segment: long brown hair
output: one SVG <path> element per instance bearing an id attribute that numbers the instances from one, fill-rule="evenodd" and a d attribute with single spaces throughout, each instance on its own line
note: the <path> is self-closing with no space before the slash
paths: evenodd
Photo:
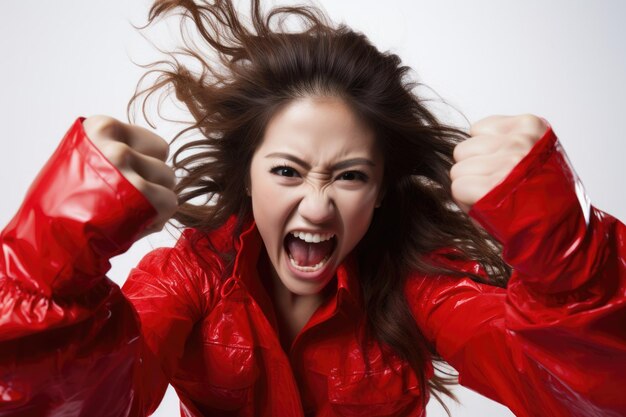
<path id="1" fill-rule="evenodd" d="M 171 88 L 196 121 L 177 134 L 174 141 L 189 131 L 200 131 L 201 138 L 187 142 L 173 154 L 173 168 L 186 172 L 177 185 L 180 207 L 174 218 L 183 226 L 208 231 L 218 228 L 232 215 L 238 216 L 233 239 L 251 217 L 251 203 L 245 191 L 251 157 L 262 139 L 266 124 L 277 111 L 295 99 L 312 96 L 333 96 L 342 98 L 375 133 L 384 153 L 386 193 L 381 207 L 376 210 L 370 229 L 356 248 L 369 334 L 409 362 L 419 378 L 422 391 L 429 385 L 431 393 L 441 402 L 439 393 L 454 397 L 447 386 L 455 382 L 455 377 L 436 375 L 428 381 L 425 375 L 427 360 L 442 360 L 425 341 L 412 316 L 403 292 L 404 283 L 410 271 L 461 276 L 469 274 L 433 264 L 424 255 L 441 248 L 454 248 L 458 259 L 478 260 L 487 273 L 491 284 L 505 286 L 511 270 L 501 259 L 501 246 L 455 205 L 451 197 L 449 171 L 453 163 L 453 147 L 468 136 L 463 130 L 439 122 L 415 91 L 420 84 L 409 78 L 410 67 L 403 66 L 397 54 L 381 52 L 364 35 L 344 25 L 334 25 L 319 8 L 313 6 L 275 7 L 263 16 L 258 0 L 251 1 L 250 25 L 246 25 L 230 0 L 215 0 L 212 4 L 181 0 L 157 1 L 150 10 L 148 25 L 158 17 L 175 10 L 181 11 L 182 23 L 192 22 L 207 50 L 194 43 L 177 52 L 168 54 L 171 60 L 155 62 L 140 81 L 129 105 L 129 112 L 134 101 L 144 95 L 144 118 L 146 99 L 164 87 Z M 288 16 L 298 16 L 304 28 L 299 32 L 289 32 L 283 24 Z M 191 70 L 177 59 L 180 53 L 200 64 L 200 70 Z M 154 72 L 159 76 L 147 89 L 139 88 L 146 77 Z M 208 203 L 197 205 L 189 201 L 197 197 L 205 197 Z M 207 59 L 209 51 L 217 54 L 214 60 Z M 482 277 L 469 273 L 472 278 L 481 281 Z"/>

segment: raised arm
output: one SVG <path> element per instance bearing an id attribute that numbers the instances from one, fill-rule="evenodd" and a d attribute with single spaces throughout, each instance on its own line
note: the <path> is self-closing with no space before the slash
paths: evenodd
<path id="1" fill-rule="evenodd" d="M 151 350 L 146 349 L 136 311 L 117 286 L 104 276 L 110 267 L 109 258 L 127 250 L 136 239 L 162 226 L 165 210 L 155 211 L 154 195 L 144 191 L 152 186 L 141 182 L 164 182 L 164 177 L 141 178 L 143 165 L 127 149 L 113 143 L 113 137 L 126 140 L 125 146 L 143 146 L 131 135 L 121 134 L 110 118 L 91 118 L 84 129 L 83 118 L 78 118 L 30 188 L 18 212 L 0 235 L 0 415 L 62 415 L 119 416 L 132 415 L 141 415 L 150 401 L 137 383 L 142 374 L 154 376 L 155 385 L 163 386 L 158 363 Z M 86 135 L 85 128 L 90 129 L 93 140 Z"/>
<path id="2" fill-rule="evenodd" d="M 548 128 L 532 148 L 501 181 L 468 206 L 469 214 L 504 245 L 504 260 L 515 269 L 506 290 L 450 277 L 412 277 L 407 284 L 407 296 L 418 324 L 440 354 L 458 370 L 460 383 L 508 406 L 518 416 L 620 416 L 626 414 L 626 400 L 622 393 L 626 385 L 626 311 L 625 307 L 626 269 L 625 229 L 623 223 L 590 204 L 581 185 L 552 129 Z M 476 262 L 455 266 L 476 272 L 481 270 Z"/>

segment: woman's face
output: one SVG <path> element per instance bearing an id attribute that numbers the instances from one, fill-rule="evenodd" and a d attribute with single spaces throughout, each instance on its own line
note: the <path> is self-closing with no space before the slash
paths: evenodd
<path id="1" fill-rule="evenodd" d="M 382 198 L 383 158 L 377 147 L 373 133 L 364 126 L 341 99 L 331 97 L 302 99 L 291 102 L 273 117 L 266 128 L 265 135 L 251 162 L 250 171 L 250 192 L 254 217 L 276 275 L 287 289 L 296 295 L 310 295 L 319 293 L 333 277 L 336 269 L 343 259 L 356 245 L 367 231 L 375 208 Z"/>

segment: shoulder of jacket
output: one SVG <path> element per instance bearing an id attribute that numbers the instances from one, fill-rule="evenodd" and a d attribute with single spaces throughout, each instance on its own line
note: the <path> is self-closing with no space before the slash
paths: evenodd
<path id="1" fill-rule="evenodd" d="M 488 276 L 482 265 L 476 260 L 471 260 L 465 259 L 460 250 L 454 247 L 445 247 L 431 251 L 423 256 L 423 260 L 434 267 L 444 268 L 463 273 L 468 274 L 472 273 L 488 279 Z M 461 285 L 465 280 L 461 277 L 450 274 L 440 274 L 442 273 L 429 274 L 424 271 L 416 270 L 408 274 L 405 286 L 405 290 L 409 290 L 423 285 L 432 286 L 448 286 Z"/>
<path id="2" fill-rule="evenodd" d="M 198 249 L 203 254 L 212 254 L 228 252 L 234 248 L 232 235 L 233 231 L 233 225 L 228 222 L 217 229 L 210 231 L 204 231 L 193 228 L 188 228 L 184 229 L 175 246 L 179 247 L 183 250 L 187 250 L 191 246 Z"/>
<path id="3" fill-rule="evenodd" d="M 171 290 L 177 292 L 182 291 L 193 299 L 197 299 L 203 311 L 210 311 L 220 293 L 223 272 L 226 267 L 224 260 L 220 255 L 222 250 L 228 250 L 228 246 L 224 237 L 225 231 L 221 228 L 208 234 L 193 228 L 188 228 L 183 231 L 173 247 L 162 247 L 156 248 L 145 254 L 131 273 L 128 281 L 137 281 L 136 283 L 147 280 L 166 281 Z M 127 282 L 126 286 L 128 290 L 133 286 L 133 282 Z"/>

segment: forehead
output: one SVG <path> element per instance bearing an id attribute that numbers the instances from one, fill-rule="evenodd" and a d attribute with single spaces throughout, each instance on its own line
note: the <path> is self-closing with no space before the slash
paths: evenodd
<path id="1" fill-rule="evenodd" d="M 344 101 L 339 98 L 329 97 L 321 98 L 305 98 L 292 101 L 273 116 L 266 128 L 264 137 L 260 147 L 264 150 L 280 150 L 290 152 L 297 152 L 315 159 L 333 158 L 348 155 L 360 154 L 375 157 L 379 153 L 377 148 L 374 134 L 356 115 Z"/>

